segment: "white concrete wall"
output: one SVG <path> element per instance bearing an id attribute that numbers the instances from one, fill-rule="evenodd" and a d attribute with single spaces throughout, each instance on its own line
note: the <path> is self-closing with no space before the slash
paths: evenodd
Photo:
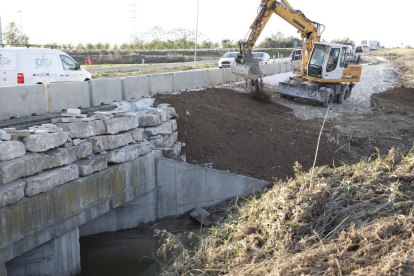
<path id="1" fill-rule="evenodd" d="M 83 82 L 76 82 L 54 83 L 49 84 L 46 89 L 47 109 L 47 113 L 60 112 L 64 109 L 73 108 L 85 108 L 90 107 L 90 102 L 89 83 L 85 81 Z"/>
<path id="2" fill-rule="evenodd" d="M 91 106 L 98 106 L 102 104 L 109 104 L 113 102 L 117 102 L 122 101 L 122 82 L 121 78 L 103 78 L 99 79 L 90 80 L 90 92 Z"/>
<path id="3" fill-rule="evenodd" d="M 133 99 L 140 99 L 144 97 L 149 97 L 149 77 L 147 76 L 135 76 L 133 77 L 125 77 L 123 80 L 123 99 L 129 101 Z"/>
<path id="4" fill-rule="evenodd" d="M 153 96 L 157 94 L 165 94 L 172 93 L 173 90 L 172 85 L 172 80 L 173 78 L 171 73 L 167 73 L 169 74 L 158 74 L 150 75 L 149 78 L 149 85 L 150 95 Z"/>
<path id="5" fill-rule="evenodd" d="M 6 120 L 12 117 L 16 117 L 17 118 L 30 116 L 33 114 L 39 115 L 47 113 L 46 104 L 45 88 L 44 85 L 21 85 L 23 86 L 0 87 L 0 120 Z"/>

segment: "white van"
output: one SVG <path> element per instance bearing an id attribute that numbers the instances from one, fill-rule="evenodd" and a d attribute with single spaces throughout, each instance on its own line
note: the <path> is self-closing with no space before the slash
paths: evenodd
<path id="1" fill-rule="evenodd" d="M 60 50 L 43 48 L 29 48 L 11 47 L 9 48 L 0 48 L 0 87 L 24 84 L 48 84 L 54 82 L 61 82 L 84 81 L 91 79 L 91 74 L 83 69 L 81 69 L 79 64 L 68 55 Z"/>

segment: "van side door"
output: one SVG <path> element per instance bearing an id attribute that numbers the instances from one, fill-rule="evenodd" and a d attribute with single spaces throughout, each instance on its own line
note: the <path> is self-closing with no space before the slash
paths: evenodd
<path id="1" fill-rule="evenodd" d="M 25 84 L 35 84 L 39 83 L 46 84 L 50 83 L 49 72 L 49 67 L 53 66 L 53 61 L 48 58 L 45 54 L 43 50 L 42 51 L 30 52 L 25 55 L 25 62 L 21 63 L 23 64 L 25 63 L 25 70 Z"/>
<path id="2" fill-rule="evenodd" d="M 0 87 L 4 86 L 8 86 L 17 85 L 18 71 L 17 60 L 17 56 L 15 52 L 3 50 L 1 51 L 0 52 Z"/>
<path id="3" fill-rule="evenodd" d="M 60 55 L 60 57 L 63 67 L 64 72 L 68 79 L 67 81 L 80 81 L 84 80 L 82 78 L 83 73 L 78 66 L 77 62 L 68 56 L 64 55 Z"/>

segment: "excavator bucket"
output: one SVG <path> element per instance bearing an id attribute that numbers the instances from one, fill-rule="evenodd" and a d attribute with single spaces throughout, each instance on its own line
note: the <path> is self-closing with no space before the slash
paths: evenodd
<path id="1" fill-rule="evenodd" d="M 246 78 L 249 78 L 255 80 L 265 77 L 264 76 L 259 67 L 259 62 L 255 59 L 252 57 L 246 59 L 243 63 L 237 60 L 237 59 L 232 62 L 231 66 L 231 70 L 233 74 Z"/>
<path id="2" fill-rule="evenodd" d="M 311 100 L 319 102 L 323 104 L 331 104 L 333 100 L 334 95 L 333 90 L 303 82 L 296 80 L 292 80 L 288 82 L 280 82 L 276 91 L 278 93 L 282 96 L 286 96 L 295 98 L 299 98 Z"/>

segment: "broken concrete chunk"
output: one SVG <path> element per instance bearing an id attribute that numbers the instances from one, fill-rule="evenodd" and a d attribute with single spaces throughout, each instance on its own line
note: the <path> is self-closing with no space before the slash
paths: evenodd
<path id="1" fill-rule="evenodd" d="M 69 142 L 64 143 L 61 147 L 66 148 L 68 148 L 74 146 L 73 142 L 71 141 Z"/>
<path id="2" fill-rule="evenodd" d="M 33 175 L 40 172 L 44 169 L 45 164 L 45 160 L 41 155 L 36 153 L 32 153 L 22 157 L 0 163 L 0 184 L 8 183 L 20 178 L 28 176 Z"/>
<path id="3" fill-rule="evenodd" d="M 4 128 L 3 130 L 10 134 L 13 133 L 17 132 L 16 131 L 16 129 L 14 128 Z"/>
<path id="4" fill-rule="evenodd" d="M 139 157 L 148 153 L 152 150 L 152 146 L 150 143 L 146 142 L 142 142 L 142 143 L 130 145 L 119 149 L 114 150 L 109 152 L 109 162 L 112 163 L 122 163 L 131 161 Z"/>
<path id="5" fill-rule="evenodd" d="M 162 138 L 164 137 L 160 135 L 159 136 L 155 136 L 156 139 L 152 139 L 153 137 L 150 138 L 150 142 L 157 148 L 173 148 L 174 144 L 177 140 L 178 134 L 178 132 L 173 132 L 173 133 L 169 135 L 168 134 L 166 139 Z"/>
<path id="6" fill-rule="evenodd" d="M 82 143 L 88 141 L 85 139 L 74 139 L 73 142 L 74 145 L 76 146 Z"/>
<path id="7" fill-rule="evenodd" d="M 145 132 L 150 136 L 155 136 L 160 135 L 171 134 L 173 131 L 171 122 L 168 121 L 156 127 L 150 127 L 145 129 Z"/>
<path id="8" fill-rule="evenodd" d="M 60 117 L 56 118 L 52 118 L 51 121 L 52 124 L 62 123 L 62 118 Z"/>
<path id="9" fill-rule="evenodd" d="M 212 223 L 208 218 L 210 215 L 210 213 L 204 209 L 200 207 L 198 207 L 190 213 L 190 216 L 195 219 L 202 224 L 207 227 L 211 225 L 212 225 Z"/>
<path id="10" fill-rule="evenodd" d="M 69 124 L 63 123 L 57 125 L 62 128 L 66 131 L 70 132 L 70 136 L 73 138 L 85 138 L 93 136 L 101 135 L 105 133 L 105 126 L 103 121 L 99 120 L 95 121 L 87 122 L 79 122 L 67 123 Z"/>
<path id="11" fill-rule="evenodd" d="M 11 135 L 9 134 L 0 134 L 0 140 L 5 141 L 11 140 Z"/>
<path id="12" fill-rule="evenodd" d="M 77 165 L 71 164 L 71 165 L 43 172 L 37 175 L 33 176 L 23 179 L 26 184 L 25 189 L 25 196 L 33 196 L 42 192 L 46 192 L 51 190 L 56 187 L 78 178 L 79 176 L 79 170 Z"/>
<path id="13" fill-rule="evenodd" d="M 116 134 L 123 131 L 127 131 L 138 127 L 138 117 L 136 116 L 129 116 L 127 117 L 117 117 L 109 119 L 104 121 L 106 129 L 106 133 L 109 134 Z"/>
<path id="14" fill-rule="evenodd" d="M 135 143 L 142 142 L 143 140 L 143 135 L 144 129 L 142 128 L 138 128 L 122 133 L 125 134 L 131 134 L 133 138 L 133 142 Z"/>
<path id="15" fill-rule="evenodd" d="M 109 157 L 110 156 L 104 155 L 97 155 L 99 156 L 95 156 L 90 159 L 86 160 L 82 160 L 78 162 L 74 163 L 79 167 L 79 172 L 80 176 L 86 176 L 98 171 L 102 171 L 106 169 L 108 165 Z"/>
<path id="16" fill-rule="evenodd" d="M 68 110 L 67 108 L 67 113 L 74 114 L 81 114 L 81 110 L 76 108 L 69 108 Z"/>
<path id="17" fill-rule="evenodd" d="M 157 126 L 161 124 L 163 122 L 161 114 L 148 114 L 147 112 L 143 111 L 135 113 L 138 115 L 139 126 L 144 127 L 148 127 Z"/>
<path id="18" fill-rule="evenodd" d="M 66 132 L 58 132 L 54 133 L 49 133 L 42 135 L 32 135 L 23 139 L 27 151 L 34 152 L 43 152 L 60 146 L 67 142 L 68 138 L 68 133 Z"/>
<path id="19" fill-rule="evenodd" d="M 92 137 L 88 138 L 88 141 L 92 143 L 93 152 L 95 153 L 118 148 L 129 144 L 133 142 L 133 139 L 131 134 L 121 134 L 117 135 L 113 135 L 101 136 Z"/>
<path id="20" fill-rule="evenodd" d="M 44 169 L 50 169 L 61 166 L 70 164 L 74 162 L 87 157 L 92 154 L 92 143 L 86 142 L 73 147 L 65 148 L 60 148 L 51 150 L 41 154 L 42 157 L 44 157 Z"/>
<path id="21" fill-rule="evenodd" d="M 30 130 L 18 130 L 15 132 L 18 137 L 26 137 L 30 136 Z"/>
<path id="22" fill-rule="evenodd" d="M 25 155 L 26 153 L 26 149 L 23 143 L 18 141 L 8 141 L 0 144 L 0 161 L 6 161 L 21 157 Z"/>
<path id="23" fill-rule="evenodd" d="M 21 200 L 24 196 L 25 183 L 21 180 L 17 180 L 17 181 L 8 184 L 2 185 L 0 185 L 0 208 L 10 205 L 17 202 Z"/>
<path id="24" fill-rule="evenodd" d="M 164 149 L 163 150 L 162 148 L 164 157 L 174 159 L 178 158 L 181 152 L 181 144 L 180 142 L 176 142 L 173 147 L 174 148 Z"/>

